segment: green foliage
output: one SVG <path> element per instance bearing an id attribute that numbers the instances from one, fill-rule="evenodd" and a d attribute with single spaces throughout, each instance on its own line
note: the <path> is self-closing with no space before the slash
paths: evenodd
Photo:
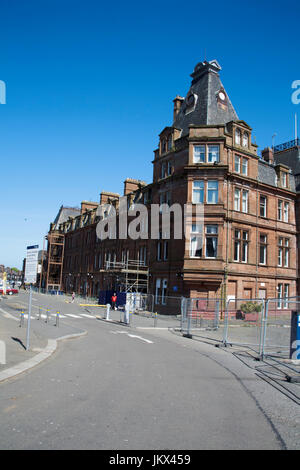
<path id="1" fill-rule="evenodd" d="M 240 306 L 240 310 L 244 313 L 258 313 L 260 312 L 262 308 L 262 304 L 261 303 L 253 302 L 246 302 Z"/>

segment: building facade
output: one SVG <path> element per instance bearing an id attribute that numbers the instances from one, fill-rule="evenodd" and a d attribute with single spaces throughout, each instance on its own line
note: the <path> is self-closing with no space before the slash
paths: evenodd
<path id="1" fill-rule="evenodd" d="M 81 207 L 70 213 L 62 207 L 48 234 L 48 258 L 53 265 L 48 264 L 47 286 L 97 297 L 99 290 L 135 291 L 153 293 L 156 304 L 163 306 L 168 296 L 236 298 L 246 299 L 296 296 L 297 268 L 296 245 L 297 235 L 296 220 L 297 194 L 294 175 L 289 166 L 275 158 L 273 149 L 265 148 L 260 156 L 252 136 L 252 128 L 244 121 L 239 119 L 220 79 L 220 66 L 216 60 L 197 64 L 192 74 L 191 86 L 185 98 L 178 96 L 173 100 L 173 123 L 161 131 L 158 148 L 154 150 L 153 169 L 153 180 L 149 185 L 140 180 L 125 179 L 123 196 L 102 191 L 99 203 L 82 202 Z M 107 222 L 107 231 L 111 230 L 113 236 L 102 240 L 98 237 L 100 224 L 111 219 L 112 212 L 119 223 L 123 214 L 124 200 L 128 212 L 125 224 L 127 233 L 133 224 L 140 204 L 148 208 L 146 218 L 139 220 L 140 237 L 136 239 L 123 234 L 120 222 L 115 232 Z M 189 209 L 189 234 L 175 237 L 175 211 L 188 205 Z M 162 217 L 162 207 L 170 209 L 170 233 L 166 232 Z M 200 205 L 204 214 L 201 227 L 197 216 L 197 209 Z M 153 220 L 152 208 L 156 208 L 157 219 Z M 55 246 L 54 239 L 61 240 L 60 247 Z M 56 283 L 50 282 L 55 277 Z"/>

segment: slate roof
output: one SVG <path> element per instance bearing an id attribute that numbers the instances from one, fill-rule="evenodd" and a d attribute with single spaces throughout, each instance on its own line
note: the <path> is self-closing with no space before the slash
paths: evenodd
<path id="1" fill-rule="evenodd" d="M 259 160 L 258 163 L 258 181 L 272 186 L 277 186 L 276 172 L 275 167 L 274 165 L 271 165 L 263 160 Z M 290 189 L 291 191 L 295 191 L 295 179 L 294 177 L 291 173 L 289 178 L 290 184 Z"/>
<path id="2" fill-rule="evenodd" d="M 274 155 L 274 159 L 275 163 L 281 163 L 290 167 L 295 175 L 299 175 L 300 173 L 300 147 L 295 146 L 295 147 L 289 149 L 285 151 L 279 152 L 275 152 Z"/>
<path id="3" fill-rule="evenodd" d="M 80 215 L 81 211 L 79 208 L 61 206 L 57 215 L 53 223 L 54 223 L 57 228 L 58 228 L 60 224 L 68 220 L 69 217 L 75 217 L 79 215 Z"/>
<path id="4" fill-rule="evenodd" d="M 201 126 L 206 125 L 222 125 L 234 120 L 238 120 L 238 117 L 218 75 L 221 68 L 217 61 L 214 60 L 209 62 L 205 61 L 196 65 L 194 72 L 190 75 L 193 79 L 189 90 L 179 112 L 175 118 L 173 126 L 182 130 L 182 136 L 187 135 L 189 131 L 189 125 Z M 219 99 L 219 92 L 223 92 L 225 96 L 225 101 Z"/>

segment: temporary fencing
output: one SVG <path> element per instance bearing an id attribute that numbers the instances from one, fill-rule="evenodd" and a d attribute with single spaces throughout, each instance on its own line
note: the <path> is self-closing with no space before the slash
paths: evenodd
<path id="1" fill-rule="evenodd" d="M 181 329 L 184 335 L 191 336 L 192 332 L 199 330 L 217 330 L 219 326 L 220 312 L 220 307 L 221 303 L 219 299 L 195 298 L 183 298 L 181 306 L 182 313 L 181 320 Z"/>
<path id="2" fill-rule="evenodd" d="M 224 322 L 223 341 L 223 345 L 231 344 L 247 346 L 261 355 L 264 316 L 264 299 L 228 299 L 226 306 Z"/>
<path id="3" fill-rule="evenodd" d="M 248 348 L 254 351 L 259 359 L 268 356 L 276 356 L 280 358 L 291 358 L 292 350 L 292 344 L 295 334 L 291 327 L 294 314 L 300 319 L 300 298 L 267 299 L 229 299 L 225 304 L 225 314 L 223 320 L 220 310 L 223 300 L 191 299 L 184 298 L 182 304 L 181 332 L 185 336 L 192 337 L 193 335 L 200 336 L 210 339 L 224 346 L 235 345 Z M 298 342 L 294 348 L 298 349 L 296 353 L 300 355 Z"/>
<path id="4" fill-rule="evenodd" d="M 300 299 L 292 298 L 283 298 L 281 299 L 269 299 L 266 301 L 265 316 L 265 322 L 263 334 L 262 349 L 262 355 L 266 356 L 270 355 L 285 358 L 290 358 L 292 335 L 291 327 L 292 323 L 292 315 L 297 312 L 300 312 Z"/>

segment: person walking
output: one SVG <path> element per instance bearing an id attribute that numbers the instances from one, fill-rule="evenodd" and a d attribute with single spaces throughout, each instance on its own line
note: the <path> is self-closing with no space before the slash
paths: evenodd
<path id="1" fill-rule="evenodd" d="M 73 292 L 72 295 L 72 301 L 70 302 L 74 303 L 75 297 L 75 292 Z"/>
<path id="2" fill-rule="evenodd" d="M 117 296 L 115 292 L 111 298 L 112 307 L 115 311 L 116 309 Z"/>

